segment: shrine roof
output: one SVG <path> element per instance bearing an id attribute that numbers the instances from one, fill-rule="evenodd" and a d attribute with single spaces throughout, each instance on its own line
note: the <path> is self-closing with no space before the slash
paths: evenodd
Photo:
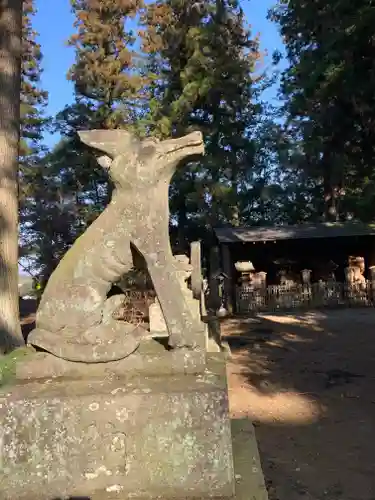
<path id="1" fill-rule="evenodd" d="M 226 227 L 214 229 L 216 236 L 220 243 L 245 243 L 282 240 L 291 240 L 321 238 L 354 237 L 363 236 L 375 236 L 375 224 L 367 224 L 352 222 L 344 223 L 328 223 L 310 224 L 290 225 L 268 226 L 258 227 L 254 226 L 242 227 Z"/>

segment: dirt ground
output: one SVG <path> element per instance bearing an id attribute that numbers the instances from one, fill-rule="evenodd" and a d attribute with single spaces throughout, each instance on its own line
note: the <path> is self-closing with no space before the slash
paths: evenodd
<path id="1" fill-rule="evenodd" d="M 229 319 L 223 325 L 223 334 L 230 344 L 233 355 L 228 367 L 231 414 L 233 418 L 251 418 L 256 428 L 256 434 L 270 500 L 345 500 L 375 500 L 375 310 L 352 309 L 348 310 L 304 313 L 299 315 L 264 315 L 255 319 Z"/>
<path id="2" fill-rule="evenodd" d="M 232 358 L 228 365 L 230 406 L 232 418 L 250 418 L 255 425 L 257 439 L 270 500 L 375 500 L 375 309 L 353 309 L 322 312 L 311 312 L 298 315 L 263 315 L 256 318 L 230 319 L 223 322 L 222 333 L 231 346 Z M 32 328 L 34 304 L 22 304 L 24 334 Z"/>

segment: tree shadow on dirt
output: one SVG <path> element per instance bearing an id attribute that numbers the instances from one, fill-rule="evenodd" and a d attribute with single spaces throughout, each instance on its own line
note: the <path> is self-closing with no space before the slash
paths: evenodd
<path id="1" fill-rule="evenodd" d="M 253 319 L 227 320 L 223 326 L 223 339 L 228 341 L 231 347 L 233 358 L 228 367 L 232 417 L 246 415 L 254 421 L 263 466 L 271 500 L 323 499 L 338 500 L 375 500 L 375 453 L 373 443 L 375 432 L 375 344 L 374 340 L 375 310 L 347 310 L 303 313 L 288 316 L 271 314 Z"/>
<path id="2" fill-rule="evenodd" d="M 56 497 L 51 500 L 91 500 L 91 497 L 83 496 L 73 496 L 71 497 Z"/>

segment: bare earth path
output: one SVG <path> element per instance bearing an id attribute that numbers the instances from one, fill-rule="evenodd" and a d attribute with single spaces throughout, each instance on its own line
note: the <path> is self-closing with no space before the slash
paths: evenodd
<path id="1" fill-rule="evenodd" d="M 228 337 L 234 357 L 228 365 L 231 413 L 234 418 L 250 417 L 254 423 L 264 472 L 271 500 L 375 500 L 375 310 L 350 310 L 304 313 L 298 316 L 263 315 L 260 322 L 253 319 L 230 319 L 223 324 L 223 334 Z"/>

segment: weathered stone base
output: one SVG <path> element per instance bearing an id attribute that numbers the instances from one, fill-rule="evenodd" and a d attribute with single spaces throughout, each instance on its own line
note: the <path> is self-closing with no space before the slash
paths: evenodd
<path id="1" fill-rule="evenodd" d="M 225 370 L 225 364 L 219 361 L 210 363 L 210 369 L 200 375 L 172 375 L 164 377 L 130 377 L 84 380 L 52 380 L 15 385 L 0 395 L 0 500 L 50 500 L 67 496 L 106 500 L 114 498 L 156 499 L 233 498 L 235 486 Z"/>
<path id="2" fill-rule="evenodd" d="M 235 495 L 232 500 L 268 500 L 268 496 L 261 465 L 255 433 L 254 427 L 252 423 L 248 418 L 231 420 L 231 426 L 235 479 Z M 71 498 L 68 500 L 103 500 L 100 493 L 87 497 Z M 206 498 L 200 497 L 196 500 L 228 500 L 228 498 Z M 120 494 L 115 496 L 105 498 L 109 499 L 125 500 Z M 194 500 L 191 496 L 188 500 Z M 56 498 L 52 500 L 62 500 Z M 138 497 L 137 500 L 143 500 Z"/>
<path id="3" fill-rule="evenodd" d="M 268 495 L 263 475 L 254 428 L 249 419 L 232 419 L 231 424 L 232 440 L 234 460 L 235 482 L 235 496 L 232 500 L 268 500 Z M 102 500 L 101 493 L 86 497 L 70 497 L 70 500 Z M 200 497 L 196 500 L 229 500 L 226 498 L 206 498 Z M 125 500 L 121 495 L 115 495 L 110 497 L 106 496 L 107 499 L 111 498 L 119 500 Z M 56 498 L 52 500 L 62 500 Z M 138 497 L 137 500 L 143 500 Z M 192 497 L 188 500 L 194 500 Z"/>

